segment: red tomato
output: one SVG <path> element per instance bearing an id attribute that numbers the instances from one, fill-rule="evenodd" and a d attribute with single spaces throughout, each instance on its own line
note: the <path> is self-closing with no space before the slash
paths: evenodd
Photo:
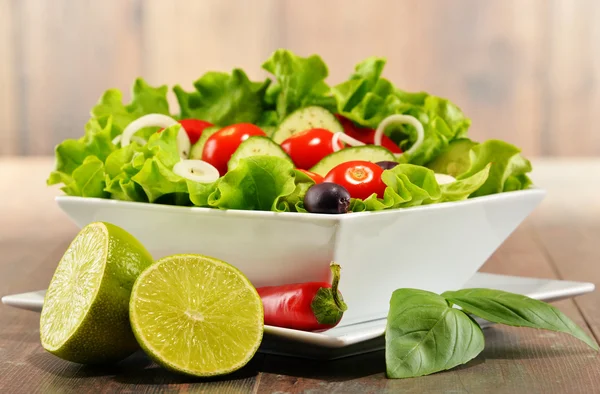
<path id="1" fill-rule="evenodd" d="M 323 182 L 324 180 L 324 178 L 320 175 L 303 169 L 299 169 L 297 170 L 305 174 L 315 181 L 316 184 L 319 184 Z"/>
<path id="2" fill-rule="evenodd" d="M 207 127 L 214 126 L 210 123 L 202 120 L 196 119 L 183 119 L 179 121 L 179 122 L 187 132 L 189 138 L 192 145 L 196 143 L 202 134 Z"/>
<path id="3" fill-rule="evenodd" d="M 364 143 L 373 145 L 374 143 L 375 130 L 370 128 L 362 127 L 356 125 L 350 120 L 338 114 L 336 114 L 337 119 L 339 120 L 343 127 L 346 134 Z M 383 134 L 382 139 L 382 146 L 388 149 L 393 153 L 403 153 L 402 149 L 387 136 Z"/>
<path id="4" fill-rule="evenodd" d="M 202 160 L 211 164 L 216 167 L 222 177 L 227 171 L 227 165 L 232 155 L 241 143 L 252 136 L 265 136 L 266 134 L 257 126 L 247 123 L 240 123 L 225 127 L 212 135 L 207 139 L 202 156 Z"/>
<path id="5" fill-rule="evenodd" d="M 293 135 L 281 143 L 282 149 L 291 157 L 297 168 L 306 170 L 311 168 L 326 156 L 334 152 L 332 141 L 333 133 L 328 130 L 319 128 L 314 128 Z M 343 144 L 338 144 L 342 148 Z"/>
<path id="6" fill-rule="evenodd" d="M 331 182 L 345 187 L 353 198 L 366 199 L 375 192 L 379 198 L 383 197 L 386 186 L 381 179 L 381 175 L 384 170 L 375 163 L 364 161 L 350 161 L 338 165 L 331 170 L 324 178 L 325 182 Z"/>
<path id="7" fill-rule="evenodd" d="M 210 123 L 202 120 L 194 119 L 183 119 L 178 121 L 184 128 L 190 140 L 191 146 L 197 142 L 205 128 L 212 126 L 214 126 Z M 158 133 L 162 132 L 165 128 L 161 128 Z"/>

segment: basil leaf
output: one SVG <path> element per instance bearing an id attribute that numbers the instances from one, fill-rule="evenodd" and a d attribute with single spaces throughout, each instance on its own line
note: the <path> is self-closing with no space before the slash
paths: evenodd
<path id="1" fill-rule="evenodd" d="M 467 315 L 463 311 L 450 307 L 442 296 L 427 291 L 412 289 L 399 289 L 394 292 L 391 299 L 386 331 L 386 361 L 387 377 L 392 378 L 404 378 L 421 376 L 449 369 L 467 362 L 477 356 L 484 349 L 484 337 L 481 328 Z"/>
<path id="2" fill-rule="evenodd" d="M 474 288 L 455 291 L 448 291 L 442 294 L 448 301 L 461 307 L 464 311 L 492 322 L 499 323 L 511 326 L 537 328 L 566 333 L 578 338 L 597 351 L 599 346 L 582 329 L 555 307 L 546 303 L 525 296 L 498 290 Z"/>

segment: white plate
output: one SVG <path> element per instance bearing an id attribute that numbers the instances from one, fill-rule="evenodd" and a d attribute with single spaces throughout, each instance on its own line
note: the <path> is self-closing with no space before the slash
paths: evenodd
<path id="1" fill-rule="evenodd" d="M 385 318 L 362 323 L 337 327 L 322 333 L 314 333 L 269 326 L 265 327 L 265 339 L 261 347 L 261 352 L 268 353 L 318 359 L 333 359 L 384 349 Z M 525 295 L 542 301 L 553 301 L 572 297 L 592 292 L 596 286 L 592 283 L 530 278 L 483 273 L 477 273 L 465 284 L 464 288 L 491 288 Z M 45 290 L 5 296 L 1 299 L 4 304 L 18 308 L 41 312 Z M 484 327 L 489 326 L 489 322 L 478 319 L 479 323 Z"/>
<path id="2" fill-rule="evenodd" d="M 539 188 L 503 193 L 466 200 L 384 211 L 333 215 L 232 210 L 171 206 L 103 199 L 62 196 L 57 198 L 58 205 L 81 227 L 93 221 L 104 221 L 120 226 L 142 242 L 155 259 L 178 253 L 197 253 L 215 257 L 234 265 L 244 273 L 256 287 L 315 281 L 330 280 L 329 263 L 333 260 L 342 266 L 340 289 L 349 308 L 339 325 L 344 326 L 387 317 L 390 294 L 397 288 L 408 287 L 428 290 L 437 293 L 462 287 L 508 236 L 543 199 L 545 192 Z"/>

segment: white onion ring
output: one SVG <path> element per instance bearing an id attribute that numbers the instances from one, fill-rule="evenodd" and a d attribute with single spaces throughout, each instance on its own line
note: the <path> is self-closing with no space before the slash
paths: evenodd
<path id="1" fill-rule="evenodd" d="M 166 115 L 160 114 L 148 114 L 137 119 L 132 122 L 126 127 L 121 136 L 121 148 L 129 145 L 135 133 L 143 128 L 150 127 L 157 127 L 166 128 L 174 125 L 179 124 L 176 120 Z M 177 137 L 177 143 L 180 157 L 183 159 L 187 159 L 189 155 L 191 144 L 186 131 L 181 124 L 181 128 Z"/>
<path id="2" fill-rule="evenodd" d="M 219 177 L 219 171 L 209 163 L 201 160 L 180 160 L 173 168 L 173 172 L 182 177 L 189 180 L 201 183 L 211 183 L 216 181 Z"/>
<path id="3" fill-rule="evenodd" d="M 332 138 L 332 144 L 334 152 L 336 152 L 340 150 L 339 142 L 340 140 L 345 143 L 352 146 L 360 146 L 365 145 L 364 143 L 342 132 L 335 132 Z"/>
<path id="4" fill-rule="evenodd" d="M 435 177 L 439 185 L 447 184 L 455 182 L 456 180 L 453 176 L 445 174 L 438 173 L 434 173 Z"/>
<path id="5" fill-rule="evenodd" d="M 381 122 L 376 130 L 374 137 L 374 145 L 382 145 L 382 140 L 385 129 L 389 126 L 393 124 L 407 124 L 411 125 L 416 128 L 417 134 L 417 139 L 413 145 L 406 151 L 395 155 L 399 157 L 404 154 L 411 154 L 415 152 L 420 146 L 423 142 L 424 138 L 424 131 L 423 126 L 419 120 L 414 117 L 410 115 L 402 115 L 398 114 L 389 116 Z"/>

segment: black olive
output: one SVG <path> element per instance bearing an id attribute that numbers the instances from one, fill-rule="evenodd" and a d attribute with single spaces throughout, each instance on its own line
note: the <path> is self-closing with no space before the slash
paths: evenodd
<path id="1" fill-rule="evenodd" d="M 350 195 L 346 188 L 335 183 L 327 182 L 314 185 L 309 188 L 304 197 L 304 208 L 309 212 L 313 213 L 336 214 L 342 214 L 348 212 L 350 201 Z"/>
<path id="2" fill-rule="evenodd" d="M 383 169 L 386 170 L 391 169 L 397 166 L 398 164 L 398 162 L 392 161 L 381 161 L 376 163 L 379 166 Z"/>

